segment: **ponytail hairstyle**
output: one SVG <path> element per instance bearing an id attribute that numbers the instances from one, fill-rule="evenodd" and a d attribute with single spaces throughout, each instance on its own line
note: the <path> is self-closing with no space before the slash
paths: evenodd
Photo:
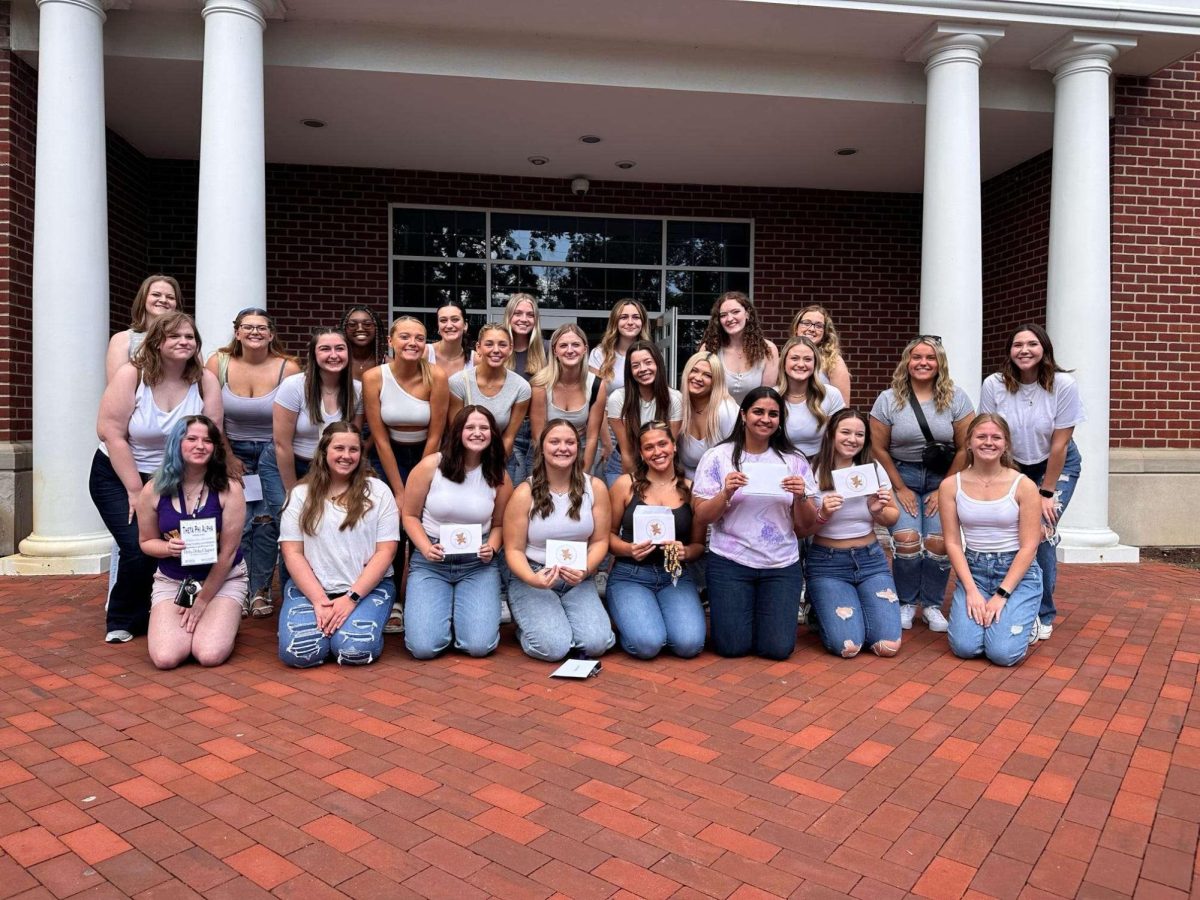
<path id="1" fill-rule="evenodd" d="M 787 455 L 800 453 L 788 437 L 786 431 L 787 406 L 782 397 L 774 388 L 767 386 L 760 386 L 751 390 L 743 399 L 738 418 L 733 431 L 727 441 L 733 444 L 732 463 L 735 470 L 739 471 L 745 447 L 745 416 L 759 400 L 768 399 L 776 403 L 780 413 L 778 426 L 769 439 L 768 449 L 776 453 L 781 460 Z"/>
<path id="2" fill-rule="evenodd" d="M 466 309 L 462 302 L 454 298 L 442 300 L 434 310 L 435 322 L 437 314 L 442 309 L 449 308 L 453 308 L 458 311 L 463 320 L 463 328 L 461 338 L 462 345 L 465 353 L 469 352 L 468 348 L 469 334 L 469 321 Z M 439 340 L 443 340 L 440 335 L 439 330 Z"/>
<path id="3" fill-rule="evenodd" d="M 832 475 L 836 458 L 835 433 L 841 422 L 851 418 L 861 421 L 864 428 L 864 443 L 852 461 L 852 465 L 862 465 L 875 462 L 871 444 L 870 423 L 867 414 L 854 407 L 848 407 L 837 411 L 830 418 L 823 432 L 821 445 L 812 467 L 821 491 L 834 491 Z"/>
<path id="4" fill-rule="evenodd" d="M 528 293 L 516 293 L 511 296 L 506 305 L 503 317 L 503 323 L 508 329 L 513 341 L 513 352 L 507 362 L 507 368 L 515 371 L 516 346 L 515 337 L 512 327 L 512 317 L 518 305 L 523 302 L 528 302 L 531 306 L 533 314 L 533 327 L 530 333 L 527 351 L 525 372 L 517 374 L 528 375 L 538 372 L 547 362 L 541 331 L 538 305 L 536 299 Z"/>
<path id="5" fill-rule="evenodd" d="M 780 353 L 780 369 L 777 390 L 786 398 L 791 386 L 791 379 L 786 372 L 786 359 L 789 352 L 797 346 L 807 347 L 813 353 L 814 365 L 813 374 L 808 378 L 805 388 L 805 404 L 818 425 L 818 429 L 824 427 L 828 418 L 822 407 L 827 393 L 825 386 L 818 377 L 818 373 L 821 369 L 821 354 L 816 344 L 806 337 L 792 337 L 786 343 Z"/>
<path id="6" fill-rule="evenodd" d="M 537 517 L 545 519 L 553 513 L 554 505 L 550 490 L 545 458 L 544 445 L 549 435 L 557 428 L 567 429 L 579 445 L 579 434 L 574 425 L 562 418 L 554 418 L 547 423 L 534 447 L 533 463 L 529 481 L 531 496 L 530 518 Z M 583 454 L 577 451 L 569 477 L 569 498 L 568 517 L 576 522 L 580 520 L 587 476 L 583 469 Z"/>
<path id="7" fill-rule="evenodd" d="M 1012 454 L 1011 430 L 1005 418 L 997 413 L 981 413 L 973 418 L 968 427 L 965 438 L 966 454 L 965 465 L 970 468 L 974 463 L 974 458 L 970 443 L 974 431 L 983 424 L 992 423 L 999 427 L 1003 435 L 1005 443 L 1005 448 L 1001 456 L 1000 463 L 1002 467 L 1013 469 L 1019 472 L 1020 470 Z"/>
<path id="8" fill-rule="evenodd" d="M 423 352 L 417 362 L 423 386 L 427 390 L 431 390 L 434 378 L 433 379 L 432 365 Z M 398 326 L 405 323 L 414 324 L 420 327 L 421 331 L 427 335 L 426 325 L 419 319 L 410 315 L 401 315 L 394 320 L 388 334 L 389 343 L 394 336 Z"/>
<path id="9" fill-rule="evenodd" d="M 159 496 L 175 492 L 181 483 L 185 466 L 182 456 L 182 442 L 191 424 L 202 424 L 207 428 L 209 440 L 213 443 L 213 450 L 206 465 L 204 482 L 210 493 L 221 493 L 228 489 L 229 479 L 226 467 L 226 454 L 220 431 L 214 422 L 204 415 L 192 415 L 178 421 L 167 436 L 162 463 L 153 476 L 154 490 Z"/>
<path id="10" fill-rule="evenodd" d="M 480 327 L 476 340 L 476 352 L 480 354 L 475 368 L 486 367 L 491 364 L 485 362 L 482 352 L 478 348 L 485 335 L 491 332 L 499 332 L 504 335 L 509 342 L 509 355 L 505 362 L 505 368 L 512 369 L 513 336 L 509 327 L 505 324 L 494 322 L 487 322 Z"/>
<path id="11" fill-rule="evenodd" d="M 658 431 L 664 434 L 670 439 L 673 449 L 672 461 L 675 478 L 675 487 L 685 502 L 691 502 L 691 487 L 686 477 L 682 461 L 678 453 L 677 441 L 670 428 L 669 423 L 662 421 L 651 421 L 642 425 L 638 432 L 637 454 L 635 458 L 632 479 L 633 495 L 645 501 L 645 493 L 649 488 L 649 467 L 643 458 L 641 451 L 641 438 L 647 434 Z"/>
<path id="12" fill-rule="evenodd" d="M 346 512 L 338 531 L 352 530 L 375 503 L 370 496 L 368 471 L 369 467 L 365 452 L 361 455 L 359 464 L 350 477 L 349 485 L 337 498 L 331 497 L 332 479 L 327 460 L 328 448 L 337 434 L 354 434 L 362 447 L 362 436 L 358 428 L 349 421 L 338 421 L 325 427 L 308 472 L 298 483 L 307 485 L 308 489 L 301 512 L 300 521 L 302 532 L 310 536 L 315 536 L 324 514 L 326 500 L 331 500 Z"/>
<path id="13" fill-rule="evenodd" d="M 316 348 L 321 338 L 327 335 L 334 335 L 340 338 L 346 345 L 349 357 L 349 343 L 343 331 L 335 327 L 328 326 L 315 328 L 311 335 L 307 351 L 304 374 L 305 407 L 310 421 L 315 425 L 324 421 L 324 412 L 322 407 L 320 370 L 316 356 Z M 348 357 L 346 367 L 338 374 L 338 404 L 342 419 L 347 421 L 354 417 L 357 405 L 351 364 Z"/>
<path id="14" fill-rule="evenodd" d="M 1058 365 L 1055 359 L 1053 344 L 1046 330 L 1037 324 L 1023 324 L 1017 326 L 1011 333 L 1006 343 L 1006 357 L 1000 371 L 1007 391 L 1016 394 L 1020 384 L 1020 374 L 1011 357 L 1011 348 L 1019 332 L 1027 331 L 1032 333 L 1041 345 L 1043 351 L 1043 355 L 1038 372 L 1037 383 L 1048 392 L 1053 393 L 1055 374 L 1061 372 L 1069 372 L 1074 370 L 1065 369 Z"/>
<path id="15" fill-rule="evenodd" d="M 635 352 L 649 352 L 656 366 L 655 378 L 651 387 L 654 403 L 653 419 L 667 421 L 670 416 L 670 391 L 667 379 L 666 365 L 658 346 L 651 341 L 640 340 L 632 344 L 626 354 L 624 376 L 625 380 L 623 401 L 621 415 L 631 447 L 636 449 L 638 433 L 641 426 L 641 385 L 634 380 L 632 373 L 632 361 Z"/>

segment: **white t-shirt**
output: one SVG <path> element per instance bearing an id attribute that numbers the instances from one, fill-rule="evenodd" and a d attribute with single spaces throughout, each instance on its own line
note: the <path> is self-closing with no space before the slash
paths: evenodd
<path id="1" fill-rule="evenodd" d="M 305 558 L 324 590 L 345 592 L 361 574 L 379 542 L 399 540 L 399 513 L 393 496 L 386 483 L 369 476 L 367 483 L 372 506 L 352 529 L 338 530 L 345 518 L 345 510 L 328 500 L 315 535 L 307 535 L 301 530 L 300 517 L 309 486 L 301 482 L 294 487 L 281 517 L 279 541 L 302 541 Z M 384 577 L 391 577 L 393 569 L 390 563 Z"/>
<path id="2" fill-rule="evenodd" d="M 729 506 L 711 527 L 710 548 L 712 552 L 747 567 L 759 569 L 785 568 L 799 560 L 799 547 L 792 516 L 793 494 L 778 497 L 751 495 L 739 490 L 734 492 Z M 733 470 L 732 460 L 733 444 L 727 441 L 707 451 L 698 465 L 692 493 L 700 499 L 709 499 L 721 492 L 726 475 Z M 786 463 L 791 474 L 804 477 L 808 495 L 817 490 L 808 461 L 800 454 L 786 454 L 782 458 L 772 450 L 761 454 L 743 454 L 741 461 L 742 471 L 750 463 Z"/>
<path id="3" fill-rule="evenodd" d="M 275 396 L 275 404 L 296 413 L 297 421 L 292 443 L 294 454 L 304 459 L 312 459 L 315 454 L 323 429 L 328 425 L 335 422 L 352 419 L 362 412 L 361 382 L 354 380 L 355 408 L 349 415 L 340 410 L 331 414 L 322 406 L 323 421 L 318 425 L 313 423 L 309 418 L 305 396 L 305 373 L 297 373 L 284 379 L 279 386 Z"/>
<path id="4" fill-rule="evenodd" d="M 617 352 L 614 357 L 614 363 L 613 372 L 610 380 L 606 382 L 611 397 L 611 392 L 624 386 L 625 354 Z M 599 372 L 603 362 L 603 354 L 601 346 L 596 346 L 590 351 L 588 359 L 588 367 Z"/>
<path id="5" fill-rule="evenodd" d="M 809 458 L 815 457 L 820 448 L 824 426 L 819 426 L 815 417 L 810 410 L 806 402 L 802 401 L 798 403 L 787 402 L 786 434 L 796 447 Z M 828 384 L 825 388 L 825 397 L 821 404 L 821 408 L 827 418 L 845 406 L 844 400 L 839 390 Z"/>
<path id="6" fill-rule="evenodd" d="M 821 527 L 816 535 L 830 539 L 849 539 L 861 537 L 873 533 L 875 524 L 868 508 L 868 501 L 866 497 L 852 497 L 843 499 L 843 505 L 831 515 L 828 523 Z M 883 466 L 876 463 L 875 468 L 880 487 L 891 488 L 891 483 Z M 825 493 L 818 490 L 815 497 L 819 509 Z"/>
<path id="7" fill-rule="evenodd" d="M 611 419 L 620 419 L 625 397 L 625 388 L 620 388 L 609 394 L 606 403 L 606 416 Z M 669 411 L 667 417 L 668 422 L 680 421 L 682 417 L 682 396 L 679 391 L 669 388 Z M 653 420 L 656 415 L 656 402 L 652 399 L 648 401 L 639 401 L 639 425 Z"/>
<path id="8" fill-rule="evenodd" d="M 1047 391 L 1037 383 L 1019 385 L 1017 393 L 1011 393 L 1006 389 L 1002 375 L 996 373 L 987 378 L 981 388 L 979 412 L 993 412 L 1002 415 L 1008 423 L 1011 431 L 1013 456 L 1021 464 L 1030 466 L 1048 459 L 1053 431 L 1076 426 L 1087 419 L 1075 379 L 1069 373 L 1055 373 L 1053 393 Z"/>

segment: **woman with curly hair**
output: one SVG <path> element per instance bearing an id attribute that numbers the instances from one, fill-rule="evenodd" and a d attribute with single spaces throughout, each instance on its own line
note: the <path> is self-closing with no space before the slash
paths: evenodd
<path id="1" fill-rule="evenodd" d="M 922 334 L 906 345 L 893 375 L 892 387 L 879 395 L 871 411 L 871 441 L 877 460 L 887 473 L 899 505 L 899 518 L 892 530 L 895 581 L 900 596 L 902 629 L 910 629 L 919 606 L 930 631 L 945 632 L 949 626 L 941 610 L 950 571 L 939 507 L 938 489 L 943 479 L 961 467 L 966 430 L 974 410 L 969 396 L 951 380 L 947 358 L 940 337 Z"/>
<path id="2" fill-rule="evenodd" d="M 181 419 L 202 413 L 215 423 L 223 420 L 221 393 L 215 375 L 204 370 L 199 359 L 200 338 L 191 317 L 178 311 L 164 314 L 153 322 L 134 361 L 121 365 L 103 393 L 96 427 L 101 443 L 93 458 L 88 489 L 98 512 L 117 543 L 120 553 L 116 578 L 106 609 L 106 642 L 123 643 L 146 631 L 149 620 L 151 588 L 156 562 L 141 551 L 136 513 L 144 484 L 162 463 L 168 434 Z"/>
<path id="3" fill-rule="evenodd" d="M 146 555 L 159 560 L 152 588 L 148 646 L 152 663 L 159 669 L 174 669 L 192 655 L 201 666 L 221 665 L 232 652 L 248 587 L 248 575 L 240 545 L 245 509 L 242 486 L 228 475 L 221 433 L 212 421 L 201 415 L 188 417 L 178 422 L 168 437 L 162 464 L 141 492 L 138 511 L 140 548 Z M 181 534 L 181 522 L 212 519 L 218 539 L 218 551 L 215 563 L 183 565 L 181 558 L 188 544 Z"/>
<path id="4" fill-rule="evenodd" d="M 319 666 L 332 655 L 339 665 L 367 665 L 379 658 L 384 642 L 383 628 L 393 602 L 392 563 L 399 539 L 399 513 L 389 487 L 369 474 L 358 427 L 342 420 L 325 426 L 308 472 L 292 491 L 282 517 L 280 544 L 289 577 L 284 587 L 278 634 L 279 659 L 293 667 Z"/>
<path id="5" fill-rule="evenodd" d="M 798 312 L 792 320 L 790 331 L 793 336 L 809 338 L 817 347 L 819 352 L 818 378 L 823 382 L 837 388 L 846 404 L 850 404 L 851 377 L 840 350 L 840 340 L 832 319 L 827 310 L 819 305 L 810 305 Z"/>
<path id="6" fill-rule="evenodd" d="M 787 404 L 787 430 L 789 439 L 810 460 L 814 459 L 821 445 L 822 436 L 829 417 L 845 406 L 841 393 L 834 386 L 825 384 L 816 376 L 818 353 L 816 345 L 806 337 L 792 337 L 785 345 L 781 354 L 781 369 L 778 390 Z"/>
<path id="7" fill-rule="evenodd" d="M 749 391 L 762 385 L 774 386 L 778 379 L 779 357 L 776 345 L 764 338 L 754 305 L 746 294 L 738 291 L 729 291 L 718 297 L 712 308 L 710 319 L 700 345 L 710 352 L 719 354 L 725 369 L 727 389 L 731 397 L 740 404 Z"/>

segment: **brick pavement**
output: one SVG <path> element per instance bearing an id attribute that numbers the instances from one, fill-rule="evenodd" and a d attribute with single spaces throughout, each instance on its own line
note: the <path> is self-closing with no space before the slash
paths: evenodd
<path id="1" fill-rule="evenodd" d="M 507 627 L 499 651 L 486 661 L 453 656 L 416 664 L 395 640 L 379 663 L 366 669 L 287 671 L 274 659 L 274 620 L 247 621 L 234 657 L 225 667 L 154 672 L 142 641 L 115 647 L 100 643 L 102 582 L 95 578 L 2 580 L 0 588 L 0 897 L 454 897 L 829 897 L 1185 897 L 1199 892 L 1200 712 L 1196 693 L 1200 646 L 1200 573 L 1149 563 L 1138 567 L 1064 567 L 1056 634 L 1015 671 L 952 658 L 943 639 L 916 625 L 895 660 L 829 658 L 805 633 L 792 661 L 633 659 L 612 652 L 600 677 L 580 684 L 549 681 L 549 666 L 525 659 Z"/>

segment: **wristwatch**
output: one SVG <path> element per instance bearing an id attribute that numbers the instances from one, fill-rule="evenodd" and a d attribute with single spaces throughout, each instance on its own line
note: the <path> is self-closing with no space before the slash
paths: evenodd
<path id="1" fill-rule="evenodd" d="M 1050 499 L 1054 497 L 1054 491 L 1045 489 L 1043 488 L 1039 488 L 1039 493 L 1042 497 Z"/>
<path id="2" fill-rule="evenodd" d="M 1011 592 L 1007 590 L 1001 586 L 998 586 L 994 592 L 997 596 L 999 596 L 1003 599 L 1008 600 L 1011 596 Z"/>
<path id="3" fill-rule="evenodd" d="M 361 599 L 361 595 L 353 590 L 347 590 L 346 595 L 352 602 L 357 604 Z"/>

